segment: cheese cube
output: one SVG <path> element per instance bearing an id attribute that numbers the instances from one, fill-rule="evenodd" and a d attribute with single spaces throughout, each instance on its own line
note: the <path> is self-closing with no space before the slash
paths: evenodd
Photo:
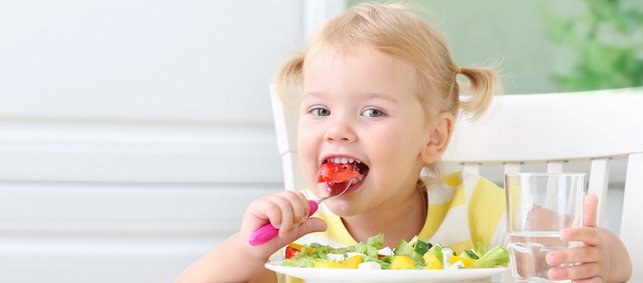
<path id="1" fill-rule="evenodd" d="M 358 269 L 371 270 L 380 270 L 381 268 L 381 267 L 378 263 L 374 262 L 365 262 L 358 265 Z"/>
<path id="2" fill-rule="evenodd" d="M 338 262 L 340 263 L 344 261 L 345 259 L 345 258 L 344 254 L 327 254 L 327 259 L 330 261 L 334 262 Z"/>
<path id="3" fill-rule="evenodd" d="M 379 250 L 378 249 L 378 254 L 380 254 L 386 256 L 393 255 L 393 251 L 388 247 L 384 247 L 386 248 L 383 248 Z"/>

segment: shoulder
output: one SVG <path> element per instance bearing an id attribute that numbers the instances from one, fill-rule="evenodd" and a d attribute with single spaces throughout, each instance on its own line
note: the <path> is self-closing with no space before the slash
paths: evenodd
<path id="1" fill-rule="evenodd" d="M 460 171 L 456 171 L 445 175 L 439 183 L 428 188 L 429 196 L 429 216 L 426 220 L 434 222 L 426 224 L 431 228 L 427 231 L 435 231 L 433 238 L 446 242 L 475 243 L 479 241 L 488 246 L 500 238 L 504 225 L 502 225 L 505 211 L 505 202 L 504 189 L 488 179 L 481 176 Z M 465 236 L 470 238 L 466 241 Z"/>
<path id="2" fill-rule="evenodd" d="M 504 196 L 504 190 L 492 181 L 482 176 L 468 173 L 461 171 L 455 171 L 445 175 L 435 184 L 427 188 L 429 197 L 430 204 L 450 203 L 455 199 L 457 203 L 467 203 L 477 198 L 488 195 L 499 196 Z"/>
<path id="3" fill-rule="evenodd" d="M 475 201 L 478 202 L 488 202 L 493 203 L 504 204 L 505 199 L 504 194 L 504 189 L 497 184 L 490 180 L 484 177 L 475 174 L 471 174 L 464 172 L 466 173 L 462 173 L 463 184 L 464 188 L 467 192 L 469 202 Z"/>
<path id="4" fill-rule="evenodd" d="M 440 185 L 439 184 L 428 189 L 431 191 L 439 192 L 443 194 L 450 191 L 465 190 L 469 194 L 479 190 L 500 193 L 504 193 L 503 189 L 492 181 L 482 176 L 461 171 L 454 171 L 442 177 Z"/>

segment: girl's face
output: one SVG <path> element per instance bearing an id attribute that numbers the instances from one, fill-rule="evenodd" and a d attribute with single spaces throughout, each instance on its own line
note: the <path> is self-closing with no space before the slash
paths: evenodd
<path id="1" fill-rule="evenodd" d="M 364 178 L 353 184 L 345 194 L 324 202 L 335 214 L 345 217 L 382 208 L 395 203 L 402 203 L 416 193 L 416 183 L 421 169 L 426 160 L 422 155 L 430 141 L 430 125 L 416 94 L 416 73 L 412 65 L 381 52 L 366 44 L 359 44 L 340 50 L 327 46 L 306 58 L 304 73 L 304 90 L 298 127 L 298 143 L 300 159 L 306 180 L 318 197 L 328 196 L 328 185 L 324 183 L 317 184 L 316 174 L 324 162 L 346 163 L 355 160 Z"/>

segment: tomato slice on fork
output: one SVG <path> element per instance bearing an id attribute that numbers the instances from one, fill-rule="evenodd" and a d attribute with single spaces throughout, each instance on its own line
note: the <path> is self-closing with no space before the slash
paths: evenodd
<path id="1" fill-rule="evenodd" d="M 359 167 L 355 166 L 352 164 L 343 164 L 328 162 L 322 165 L 318 172 L 317 183 L 323 183 L 323 182 L 331 184 L 345 182 L 360 176 Z"/>

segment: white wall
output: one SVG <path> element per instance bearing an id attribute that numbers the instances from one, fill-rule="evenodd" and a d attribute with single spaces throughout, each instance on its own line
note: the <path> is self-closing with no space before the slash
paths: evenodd
<path id="1" fill-rule="evenodd" d="M 302 3 L 297 0 L 249 1 L 150 1 L 12 0 L 0 2 L 0 282 L 169 282 L 188 264 L 238 228 L 243 209 L 253 198 L 282 189 L 282 175 L 273 128 L 268 87 L 278 63 L 291 53 L 300 49 L 303 36 Z"/>

